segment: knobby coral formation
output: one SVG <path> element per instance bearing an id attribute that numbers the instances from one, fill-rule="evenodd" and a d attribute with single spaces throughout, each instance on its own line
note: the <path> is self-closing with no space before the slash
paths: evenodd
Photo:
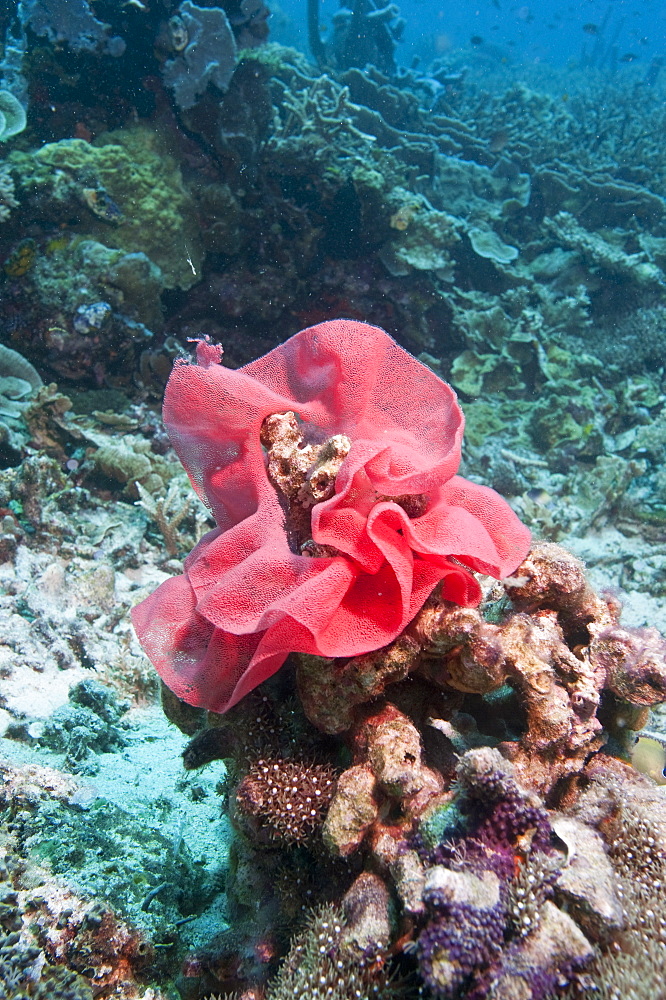
<path id="1" fill-rule="evenodd" d="M 321 734 L 309 737 L 316 766 L 291 757 L 285 724 L 271 727 L 270 716 L 245 700 L 196 734 L 191 746 L 208 745 L 199 765 L 216 755 L 242 761 L 247 751 L 234 736 L 259 724 L 270 728 L 276 758 L 254 760 L 232 795 L 240 861 L 228 887 L 237 923 L 211 970 L 232 967 L 243 988 L 261 990 L 280 947 L 280 921 L 318 900 L 355 900 L 365 934 L 353 975 L 358 976 L 364 956 L 381 954 L 390 978 L 373 992 L 348 971 L 335 980 L 323 969 L 322 980 L 335 996 L 393 996 L 393 974 L 403 978 L 400 995 L 417 997 L 419 982 L 438 1000 L 482 1000 L 498 995 L 511 1000 L 552 1000 L 578 997 L 594 987 L 610 997 L 626 986 L 640 959 L 615 960 L 624 951 L 645 953 L 650 969 L 663 958 L 664 899 L 661 885 L 666 846 L 664 801 L 648 780 L 605 752 L 608 739 L 620 753 L 644 721 L 646 708 L 666 695 L 666 643 L 654 630 L 627 630 L 618 624 L 618 601 L 597 596 L 586 580 L 581 563 L 556 544 L 536 544 L 512 577 L 490 588 L 480 609 L 462 608 L 434 594 L 399 639 L 376 652 L 349 659 L 301 655 L 288 675 L 279 674 L 265 686 L 277 700 L 296 685 L 303 711 Z M 266 996 L 309 995 L 313 981 L 290 952 Z M 328 803 L 308 820 L 303 808 L 323 772 L 347 758 L 329 789 Z M 251 941 L 272 942 L 271 959 L 259 966 L 231 958 L 246 953 Z M 249 916 L 243 884 L 252 870 L 263 911 Z M 274 880 L 277 851 L 289 874 Z M 346 871 L 329 867 L 336 858 L 345 862 Z"/>
<path id="2" fill-rule="evenodd" d="M 218 364 L 222 350 L 200 341 L 197 365 L 177 363 L 167 387 L 163 414 L 172 442 L 196 489 L 215 517 L 218 527 L 204 537 L 185 563 L 185 575 L 170 579 L 134 611 L 133 620 L 143 646 L 167 684 L 186 702 L 223 712 L 278 669 L 291 652 L 328 656 L 353 656 L 374 650 L 397 638 L 439 582 L 443 596 L 465 607 L 478 603 L 482 592 L 470 569 L 500 577 L 512 571 L 527 551 L 530 533 L 496 492 L 458 477 L 463 421 L 453 390 L 377 328 L 341 319 L 304 330 L 264 357 L 235 372 Z"/>
<path id="3" fill-rule="evenodd" d="M 393 996 L 393 974 L 406 975 L 407 994 L 421 982 L 436 1000 L 479 1000 L 496 995 L 512 1000 L 550 1000 L 560 988 L 610 982 L 613 949 L 636 939 L 634 895 L 626 887 L 627 853 L 608 851 L 608 807 L 593 809 L 590 788 L 606 764 L 605 743 L 626 754 L 650 707 L 666 699 L 666 641 L 653 629 L 627 629 L 620 622 L 618 600 L 594 592 L 578 559 L 553 543 L 534 543 L 511 510 L 495 493 L 456 477 L 463 420 L 452 391 L 378 329 L 342 320 L 310 328 L 247 367 L 233 371 L 220 366 L 221 348 L 200 339 L 196 365 L 177 363 L 167 388 L 164 417 L 178 455 L 218 524 L 187 557 L 184 576 L 169 579 L 133 612 L 139 638 L 172 692 L 163 701 L 170 718 L 194 737 L 184 757 L 189 770 L 221 757 L 231 762 L 227 788 L 237 838 L 229 890 L 231 925 L 216 953 L 200 954 L 187 967 L 203 981 L 282 996 Z M 282 923 L 315 902 L 338 902 L 342 894 L 355 934 L 356 952 L 341 948 L 342 919 L 322 910 L 289 948 Z M 627 775 L 618 762 L 612 786 L 624 804 Z M 619 826 L 623 831 L 638 821 L 628 803 Z M 363 349 L 374 357 L 370 373 L 358 364 Z M 661 939 L 647 935 L 649 954 L 660 954 Z M 270 977 L 279 954 L 287 955 L 275 979 Z M 208 724 L 191 706 L 209 708 Z M 481 582 L 476 572 L 505 579 Z M 264 693 L 244 699 L 260 683 Z M 319 942 L 316 964 L 308 951 Z"/>

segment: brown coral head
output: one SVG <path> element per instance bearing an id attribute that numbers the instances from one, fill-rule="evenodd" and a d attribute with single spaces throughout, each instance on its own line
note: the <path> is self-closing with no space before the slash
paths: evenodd
<path id="1" fill-rule="evenodd" d="M 555 543 L 540 543 L 535 545 L 516 571 L 512 578 L 505 583 L 512 601 L 517 608 L 527 611 L 546 606 L 559 610 L 570 607 L 583 593 L 587 587 L 583 563 L 571 553 Z"/>
<path id="2" fill-rule="evenodd" d="M 630 629 L 617 626 L 602 630 L 594 638 L 590 646 L 590 660 L 595 668 L 602 668 L 606 675 L 606 686 L 620 698 L 635 705 L 652 705 L 666 701 L 666 640 L 655 628 Z"/>
<path id="3" fill-rule="evenodd" d="M 308 842 L 321 828 L 336 787 L 335 773 L 328 766 L 278 758 L 258 760 L 253 764 L 237 790 L 236 801 L 240 814 L 250 820 L 255 820 L 254 829 L 258 836 L 289 845 Z"/>

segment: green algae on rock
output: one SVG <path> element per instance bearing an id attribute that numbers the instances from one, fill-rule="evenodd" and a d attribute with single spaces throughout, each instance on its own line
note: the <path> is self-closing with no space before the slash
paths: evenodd
<path id="1" fill-rule="evenodd" d="M 69 139 L 44 145 L 33 154 L 14 152 L 10 157 L 10 163 L 22 189 L 48 195 L 55 204 L 52 211 L 57 212 L 57 205 L 77 206 L 78 230 L 100 243 L 128 253 L 143 253 L 162 271 L 166 287 L 190 288 L 195 282 L 201 265 L 201 244 L 194 214 L 194 204 L 183 184 L 179 164 L 170 154 L 159 132 L 144 126 L 136 126 L 101 135 L 93 145 L 81 139 Z M 93 211 L 96 201 L 104 196 L 110 198 L 118 212 L 102 213 Z"/>

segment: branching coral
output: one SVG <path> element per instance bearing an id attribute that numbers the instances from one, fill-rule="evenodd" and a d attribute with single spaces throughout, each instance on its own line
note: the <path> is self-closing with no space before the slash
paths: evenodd
<path id="1" fill-rule="evenodd" d="M 157 526 L 163 538 L 166 551 L 169 556 L 174 556 L 186 546 L 187 542 L 179 530 L 181 524 L 190 514 L 193 506 L 195 506 L 195 514 L 197 542 L 203 531 L 203 525 L 206 519 L 206 512 L 191 493 L 184 493 L 181 482 L 176 479 L 170 483 L 164 496 L 154 496 L 137 480 L 134 485 L 140 498 L 136 503 L 146 510 Z"/>
<path id="2" fill-rule="evenodd" d="M 341 86 L 326 75 L 314 79 L 310 89 L 295 94 L 292 89 L 284 86 L 284 108 L 287 113 L 284 123 L 280 124 L 279 131 L 271 138 L 270 147 L 277 146 L 293 135 L 317 136 L 323 133 L 335 135 L 338 141 L 349 146 L 349 151 L 352 152 L 359 139 L 365 142 L 375 142 L 375 137 L 362 132 L 353 122 L 353 112 L 361 110 L 350 101 L 349 89 Z"/>

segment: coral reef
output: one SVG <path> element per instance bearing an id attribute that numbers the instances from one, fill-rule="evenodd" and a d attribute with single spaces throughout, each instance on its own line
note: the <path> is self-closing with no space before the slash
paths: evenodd
<path id="1" fill-rule="evenodd" d="M 462 37 L 454 22 L 422 8 L 416 47 L 395 5 L 355 0 L 319 24 L 318 0 L 307 4 L 312 61 L 278 41 L 300 44 L 306 27 L 259 0 L 10 0 L 0 8 L 0 769 L 0 994 L 115 1000 L 284 1000 L 288 997 L 484 1000 L 653 1000 L 664 991 L 664 780 L 666 675 L 666 430 L 664 380 L 666 239 L 665 76 L 651 26 L 620 59 L 621 20 L 610 7 L 562 67 L 527 39 L 565 37 L 568 13 L 488 5 L 495 33 Z M 179 701 L 157 678 L 128 623 L 137 603 L 146 641 L 167 620 L 178 693 L 225 715 Z M 342 334 L 363 321 L 389 331 L 358 346 Z M 392 361 L 372 389 L 357 373 L 379 369 L 387 341 Z M 174 450 L 157 411 L 165 389 Z M 190 339 L 198 342 L 199 366 L 184 362 Z M 178 407 L 173 391 L 195 381 Z"/>
<path id="2" fill-rule="evenodd" d="M 428 857 L 424 873 L 422 899 L 426 909 L 426 923 L 418 938 L 418 962 L 423 978 L 437 998 L 498 992 L 510 996 L 528 995 L 538 1000 L 568 974 L 590 961 L 594 953 L 591 943 L 564 909 L 560 909 L 549 899 L 555 894 L 561 863 L 550 845 L 550 819 L 536 796 L 528 794 L 515 783 L 511 766 L 495 749 L 472 750 L 462 757 L 457 771 L 465 816 L 465 837 L 440 844 Z"/>
<path id="3" fill-rule="evenodd" d="M 54 221 L 69 216 L 74 206 L 79 206 L 76 215 L 82 217 L 83 233 L 103 244 L 132 253 L 143 253 L 162 270 L 165 287 L 190 287 L 196 277 L 186 259 L 189 254 L 196 272 L 201 262 L 198 235 L 192 219 L 192 202 L 183 184 L 179 165 L 169 155 L 155 130 L 138 127 L 100 137 L 95 146 L 81 139 L 64 140 L 42 146 L 34 156 L 15 152 L 9 158 L 10 166 L 22 189 L 32 192 L 43 201 L 48 201 Z M 123 211 L 131 204 L 131 212 Z"/>
<path id="4" fill-rule="evenodd" d="M 331 787 L 330 805 L 300 840 L 284 813 L 312 786 L 297 777 L 288 796 L 291 775 L 306 766 L 297 761 L 262 759 L 238 780 L 236 795 L 240 834 L 246 841 L 246 864 L 268 876 L 276 846 L 287 852 L 299 841 L 308 851 L 291 859 L 292 895 L 311 905 L 310 868 L 321 864 L 321 849 L 360 869 L 346 895 L 379 893 L 370 911 L 381 914 L 380 894 L 398 894 L 399 911 L 388 911 L 384 943 L 399 942 L 399 968 L 409 997 L 420 980 L 438 998 L 524 997 L 546 1000 L 596 984 L 612 994 L 636 966 L 614 961 L 615 953 L 640 948 L 656 966 L 663 947 L 661 921 L 645 926 L 644 908 L 659 907 L 663 801 L 650 782 L 602 750 L 609 737 L 620 750 L 631 746 L 631 732 L 645 724 L 645 707 L 663 700 L 666 671 L 664 640 L 653 630 L 628 630 L 618 625 L 618 603 L 593 592 L 577 559 L 553 543 L 536 544 L 513 577 L 493 586 L 479 612 L 432 598 L 406 631 L 411 643 L 403 672 L 382 669 L 381 658 L 395 655 L 392 646 L 354 661 L 351 677 L 366 671 L 373 680 L 343 689 L 352 699 L 330 697 L 337 669 L 343 679 L 352 662 L 303 657 L 297 683 L 303 709 L 314 724 L 332 735 L 312 747 L 320 770 L 342 739 L 352 760 Z M 246 751 L 229 736 L 253 711 L 241 702 L 232 721 L 199 730 L 191 745 L 203 745 L 205 733 L 220 733 L 216 751 L 211 738 L 199 766 L 215 756 L 242 760 Z M 307 962 L 296 963 L 291 951 L 265 995 L 306 990 Z M 262 917 L 262 936 L 275 940 L 280 922 L 268 909 Z M 267 976 L 245 966 L 240 982 L 252 990 Z M 396 974 L 395 946 L 381 961 L 391 975 Z M 243 952 L 243 921 L 230 948 Z M 288 903 L 273 890 L 273 905 L 281 912 Z M 339 876 L 329 891 L 340 893 Z M 340 988 L 321 973 L 329 989 Z M 299 936 L 292 947 L 307 948 Z M 286 739 L 277 728 L 272 740 Z"/>

